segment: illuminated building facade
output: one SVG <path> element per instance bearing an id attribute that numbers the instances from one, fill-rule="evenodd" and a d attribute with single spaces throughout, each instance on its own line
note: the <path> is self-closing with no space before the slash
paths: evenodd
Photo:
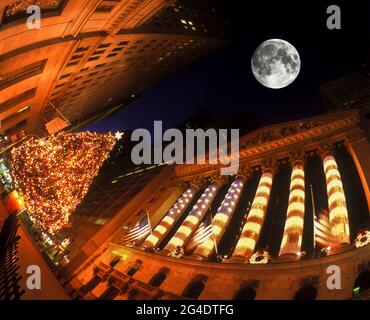
<path id="1" fill-rule="evenodd" d="M 241 138 L 240 169 L 238 175 L 228 177 L 220 176 L 220 164 L 167 166 L 127 204 L 96 234 L 90 239 L 60 272 L 61 280 L 76 298 L 85 299 L 252 299 L 347 299 L 364 297 L 370 289 L 362 279 L 369 274 L 370 249 L 368 240 L 370 197 L 370 171 L 369 167 L 370 145 L 362 128 L 358 110 L 330 114 L 261 128 Z M 327 268 L 330 264 L 340 266 L 343 276 L 340 290 L 328 290 L 327 285 Z M 326 216 L 329 228 L 322 228 L 320 235 L 316 228 L 321 216 Z M 327 243 L 320 238 L 324 231 L 331 235 Z M 148 204 L 149 197 L 153 197 L 157 200 Z M 145 219 L 149 212 L 149 226 Z M 133 221 L 128 228 L 127 221 Z"/>
<path id="2" fill-rule="evenodd" d="M 69 251 L 67 260 L 60 262 L 58 272 L 61 282 L 78 299 L 291 299 L 295 298 L 346 299 L 364 294 L 368 288 L 360 279 L 369 272 L 370 145 L 364 134 L 358 111 L 348 111 L 259 129 L 241 138 L 241 171 L 233 177 L 221 177 L 219 165 L 159 166 L 132 167 L 110 162 L 77 210 L 70 227 L 63 230 L 61 239 Z M 42 136 L 50 133 L 51 123 L 66 122 L 74 130 L 116 111 L 137 98 L 146 89 L 197 58 L 226 44 L 225 26 L 207 1 L 191 0 L 176 1 L 168 0 L 3 0 L 0 5 L 0 116 L 2 131 L 12 142 L 33 133 Z M 352 108 L 368 101 L 370 91 L 368 81 L 357 75 L 322 87 L 323 94 L 336 109 Z M 327 268 L 330 264 L 340 266 L 343 274 L 342 289 L 330 291 L 326 286 Z M 31 4 L 39 5 L 42 10 L 42 29 L 28 30 L 26 7 Z M 317 242 L 316 220 L 320 214 L 327 215 L 330 242 Z M 9 184 L 7 169 L 1 165 L 1 180 Z"/>
<path id="3" fill-rule="evenodd" d="M 139 97 L 142 91 L 156 84 L 194 60 L 226 44 L 226 28 L 208 1 L 137 0 L 122 1 L 86 0 L 5 0 L 0 3 L 0 117 L 2 131 L 14 141 L 30 134 L 44 135 L 53 132 L 59 127 L 55 124 L 67 125 L 72 129 L 76 129 L 122 108 Z M 41 7 L 41 29 L 28 29 L 26 22 L 28 16 L 26 9 L 32 3 Z"/>
<path id="4" fill-rule="evenodd" d="M 141 93 L 207 53 L 225 46 L 228 42 L 227 27 L 209 1 L 141 0 L 117 1 L 91 0 L 5 0 L 0 2 L 0 150 L 5 152 L 8 147 L 32 136 L 42 137 L 66 127 L 66 131 L 75 131 L 126 106 L 140 97 Z M 122 161 L 123 153 L 115 163 L 111 162 L 103 169 L 104 174 L 100 176 L 78 208 L 69 226 L 59 234 L 58 242 L 69 241 L 68 255 L 71 259 L 95 235 L 100 233 L 106 224 L 110 224 L 113 217 L 138 194 L 145 195 L 144 187 L 150 184 L 155 177 L 161 176 L 162 166 L 136 166 Z M 163 190 L 160 197 L 147 194 L 148 207 L 158 206 L 158 219 L 162 218 L 161 213 L 167 202 L 171 204 L 178 196 Z M 27 9 L 29 5 L 38 5 L 41 10 L 41 29 L 29 29 L 26 23 L 28 16 Z M 2 180 L 1 192 L 5 203 L 8 191 L 13 189 L 13 183 L 5 180 L 7 170 L 1 163 Z M 123 218 L 117 226 L 124 222 L 127 228 L 135 224 L 138 216 L 133 215 L 130 219 Z M 52 252 L 54 262 L 62 258 Z M 96 242 L 91 250 L 102 244 Z M 156 216 L 153 208 L 150 214 Z M 127 138 L 124 142 L 127 149 Z"/>

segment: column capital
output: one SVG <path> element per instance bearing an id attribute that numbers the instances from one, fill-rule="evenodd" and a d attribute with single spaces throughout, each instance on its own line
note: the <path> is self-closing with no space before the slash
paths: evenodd
<path id="1" fill-rule="evenodd" d="M 200 178 L 196 178 L 191 180 L 188 182 L 188 186 L 196 189 L 199 189 L 205 186 L 206 184 L 205 178 L 201 177 Z"/>
<path id="2" fill-rule="evenodd" d="M 190 183 L 186 181 L 178 179 L 176 179 L 175 182 L 175 184 L 179 189 L 184 190 L 188 188 Z"/>
<path id="3" fill-rule="evenodd" d="M 210 183 L 218 185 L 220 187 L 226 182 L 228 181 L 228 177 L 226 176 L 217 175 L 213 175 L 208 178 L 208 179 L 210 182 Z"/>
<path id="4" fill-rule="evenodd" d="M 263 162 L 261 166 L 262 173 L 269 172 L 273 174 L 275 174 L 277 170 L 278 166 L 278 163 L 276 159 L 274 158 L 270 158 Z"/>
<path id="5" fill-rule="evenodd" d="M 240 168 L 237 174 L 235 175 L 235 179 L 241 179 L 245 181 L 247 181 L 251 175 L 252 173 L 252 171 L 250 167 L 249 166 L 245 166 L 241 168 Z"/>
<path id="6" fill-rule="evenodd" d="M 317 153 L 319 156 L 322 161 L 326 156 L 331 155 L 332 155 L 334 147 L 335 146 L 331 143 L 322 143 L 324 144 L 320 144 L 318 148 Z"/>
<path id="7" fill-rule="evenodd" d="M 297 152 L 292 152 L 289 154 L 289 158 L 288 160 L 291 164 L 293 167 L 296 164 L 300 163 L 300 164 L 304 165 L 307 157 L 308 155 L 306 153 L 299 151 L 295 151 Z"/>

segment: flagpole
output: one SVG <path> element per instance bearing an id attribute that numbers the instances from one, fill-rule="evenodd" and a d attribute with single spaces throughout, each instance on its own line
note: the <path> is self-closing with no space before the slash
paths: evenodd
<path id="1" fill-rule="evenodd" d="M 311 195 L 312 206 L 313 220 L 313 245 L 314 251 L 316 248 L 316 229 L 315 222 L 316 212 L 314 199 L 313 192 L 313 187 L 311 183 L 310 187 Z"/>
<path id="2" fill-rule="evenodd" d="M 149 227 L 150 231 L 150 235 L 151 234 L 153 233 L 150 219 L 148 210 L 146 210 L 146 211 L 148 222 Z"/>
<path id="3" fill-rule="evenodd" d="M 212 236 L 214 244 L 216 255 L 217 257 L 218 255 L 218 250 L 217 241 L 216 241 L 213 229 L 213 218 L 211 208 L 211 207 L 210 205 L 209 209 L 211 220 L 211 226 Z"/>

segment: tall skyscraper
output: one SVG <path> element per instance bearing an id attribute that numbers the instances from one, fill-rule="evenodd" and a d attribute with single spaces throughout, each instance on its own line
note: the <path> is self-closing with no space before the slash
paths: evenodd
<path id="1" fill-rule="evenodd" d="M 46 135 L 66 126 L 74 127 L 91 122 L 124 107 L 139 96 L 141 92 L 159 82 L 197 58 L 226 44 L 226 26 L 219 18 L 209 1 L 131 0 L 127 1 L 74 1 L 70 0 L 36 1 L 41 8 L 42 28 L 33 30 L 26 22 L 28 16 L 26 9 L 33 1 L 19 1 L 13 0 L 0 6 L 0 112 L 1 130 L 15 140 L 28 134 Z"/>
<path id="2" fill-rule="evenodd" d="M 325 105 L 328 110 L 334 111 L 358 108 L 361 108 L 370 104 L 370 76 L 365 73 L 352 73 L 354 74 L 347 75 L 321 85 L 320 90 L 324 100 Z"/>

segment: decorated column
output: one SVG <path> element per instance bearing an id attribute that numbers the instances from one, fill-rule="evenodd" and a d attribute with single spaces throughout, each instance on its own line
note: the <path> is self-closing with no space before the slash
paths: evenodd
<path id="1" fill-rule="evenodd" d="M 243 228 L 241 235 L 238 241 L 232 257 L 233 258 L 249 258 L 253 253 L 255 249 L 256 244 L 260 236 L 262 228 L 264 223 L 269 202 L 272 185 L 273 180 L 274 170 L 270 168 L 266 168 L 263 172 L 248 216 Z"/>
<path id="2" fill-rule="evenodd" d="M 193 183 L 181 196 L 168 212 L 166 214 L 159 224 L 155 227 L 153 231 L 145 240 L 142 245 L 145 248 L 156 248 L 157 246 L 165 237 L 170 231 L 173 226 L 176 222 L 182 215 L 187 208 L 199 189 L 199 186 Z"/>
<path id="3" fill-rule="evenodd" d="M 235 211 L 243 189 L 246 178 L 242 176 L 238 176 L 231 185 L 215 216 L 213 217 L 212 222 L 212 232 L 204 242 L 198 246 L 193 255 L 199 256 L 204 258 L 208 258 L 212 254 L 215 249 L 215 243 L 218 245 L 224 234 L 226 230 L 232 216 Z"/>
<path id="4" fill-rule="evenodd" d="M 342 182 L 341 178 L 336 161 L 332 153 L 328 151 L 329 152 L 324 153 L 322 157 L 323 158 L 324 172 L 325 172 L 327 189 L 329 210 L 329 217 L 331 228 L 331 233 L 336 242 L 344 244 L 350 244 L 350 236 L 348 215 L 345 196 Z"/>
<path id="5" fill-rule="evenodd" d="M 171 252 L 179 247 L 183 247 L 186 243 L 191 237 L 192 233 L 196 230 L 202 219 L 208 210 L 221 184 L 214 182 L 207 187 L 204 192 L 200 198 L 194 206 L 187 217 L 174 235 L 163 250 Z"/>
<path id="6" fill-rule="evenodd" d="M 305 206 L 305 186 L 304 163 L 301 159 L 294 161 L 291 175 L 291 179 L 289 200 L 285 225 L 284 232 L 280 249 L 279 256 L 290 254 L 300 255 L 303 233 Z"/>

